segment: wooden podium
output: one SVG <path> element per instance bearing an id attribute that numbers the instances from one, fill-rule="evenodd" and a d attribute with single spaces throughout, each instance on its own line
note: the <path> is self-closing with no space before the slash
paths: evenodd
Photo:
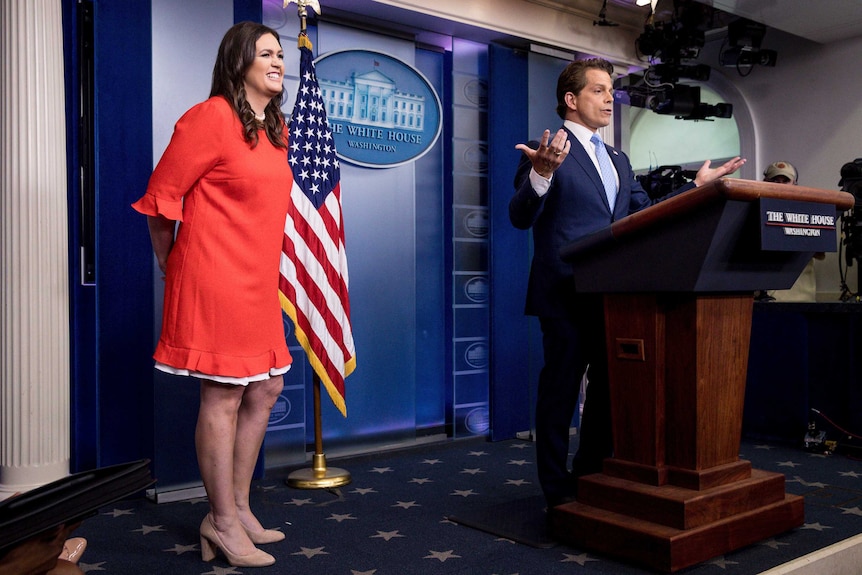
<path id="1" fill-rule="evenodd" d="M 577 291 L 604 293 L 613 429 L 614 456 L 604 461 L 602 473 L 584 476 L 579 481 L 578 500 L 549 510 L 551 529 L 556 537 L 577 547 L 595 551 L 662 571 L 673 572 L 799 526 L 804 522 L 803 498 L 785 493 L 784 475 L 755 469 L 739 456 L 753 297 L 757 289 L 788 289 L 816 251 L 835 251 L 837 212 L 852 207 L 855 199 L 848 193 L 761 182 L 722 179 L 649 207 L 563 249 L 560 255 L 573 266 Z"/>

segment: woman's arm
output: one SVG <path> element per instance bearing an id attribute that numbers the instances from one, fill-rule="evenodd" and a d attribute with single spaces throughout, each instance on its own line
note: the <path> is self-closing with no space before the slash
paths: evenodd
<path id="1" fill-rule="evenodd" d="M 160 269 L 162 273 L 166 273 L 167 262 L 170 251 L 173 246 L 174 240 L 175 221 L 160 215 L 156 216 L 147 216 L 148 227 L 153 248 Z"/>

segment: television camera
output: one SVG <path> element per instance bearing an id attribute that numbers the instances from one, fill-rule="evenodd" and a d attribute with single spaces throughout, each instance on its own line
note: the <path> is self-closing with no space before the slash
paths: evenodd
<path id="1" fill-rule="evenodd" d="M 848 268 L 853 265 L 854 260 L 860 262 L 860 269 L 858 269 L 859 284 L 862 288 L 862 158 L 858 158 L 850 162 L 845 163 L 840 170 L 840 179 L 838 184 L 842 191 L 849 193 L 854 196 L 855 205 L 841 216 L 842 246 L 844 250 L 844 262 Z M 841 301 L 849 299 L 852 295 L 846 283 L 846 274 L 842 268 L 841 275 L 842 292 Z"/>
<path id="2" fill-rule="evenodd" d="M 671 115 L 678 119 L 695 120 L 704 120 L 711 117 L 728 118 L 732 117 L 732 105 L 725 103 L 714 105 L 704 104 L 700 99 L 700 87 L 678 83 L 683 79 L 705 82 L 709 80 L 711 70 L 710 66 L 696 62 L 705 41 L 704 29 L 710 25 L 711 13 L 707 7 L 677 0 L 672 20 L 656 22 L 648 21 L 643 32 L 636 41 L 636 47 L 639 53 L 649 58 L 650 65 L 642 75 L 633 74 L 615 81 L 616 100 L 637 107 L 648 108 L 659 114 Z"/>
<path id="3" fill-rule="evenodd" d="M 683 185 L 694 180 L 697 174 L 696 170 L 685 170 L 680 166 L 672 166 L 668 165 L 658 167 L 643 175 L 637 176 L 637 180 L 648 194 L 650 198 L 657 199 L 669 194 Z"/>
<path id="4" fill-rule="evenodd" d="M 845 257 L 847 265 L 852 265 L 852 261 L 862 259 L 862 158 L 858 158 L 843 165 L 840 172 L 841 178 L 839 182 L 842 191 L 852 194 L 855 199 L 855 205 L 842 218 L 842 231 L 844 238 L 843 242 L 846 247 Z"/>
<path id="5" fill-rule="evenodd" d="M 761 43 L 766 31 L 765 25 L 742 18 L 728 24 L 728 42 L 729 46 L 720 53 L 720 64 L 725 67 L 735 67 L 739 69 L 756 65 L 771 67 L 775 66 L 777 59 L 777 52 L 773 50 L 761 49 Z"/>
<path id="6" fill-rule="evenodd" d="M 615 100 L 621 103 L 643 108 L 647 108 L 658 114 L 673 116 L 677 119 L 692 120 L 705 120 L 711 117 L 724 118 L 731 118 L 733 110 L 732 104 L 727 103 L 709 104 L 702 102 L 700 98 L 701 87 L 683 84 L 663 84 L 656 86 L 647 81 L 644 76 L 631 75 L 618 79 L 615 83 Z M 634 84 L 626 84 L 621 80 L 634 81 Z"/>

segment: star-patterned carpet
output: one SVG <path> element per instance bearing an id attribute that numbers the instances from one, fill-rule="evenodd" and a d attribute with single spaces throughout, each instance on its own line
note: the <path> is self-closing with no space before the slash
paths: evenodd
<path id="1" fill-rule="evenodd" d="M 204 500 L 156 504 L 144 499 L 123 500 L 87 519 L 74 535 L 88 538 L 89 544 L 80 564 L 85 573 L 97 575 L 225 575 L 242 573 L 277 574 L 362 575 L 460 574 L 469 575 L 643 574 L 649 572 L 588 551 L 557 545 L 541 548 L 522 544 L 450 521 L 447 517 L 491 506 L 505 511 L 508 501 L 516 513 L 524 513 L 518 502 L 538 496 L 533 443 L 515 440 L 495 443 L 476 438 L 327 462 L 351 472 L 352 482 L 336 491 L 294 489 L 283 482 L 291 470 L 270 470 L 265 478 L 254 482 L 252 507 L 265 525 L 282 529 L 287 536 L 284 541 L 262 547 L 277 558 L 275 566 L 255 569 L 230 567 L 219 554 L 214 562 L 202 563 L 197 529 L 208 508 Z M 862 532 L 862 462 L 841 455 L 819 456 L 796 448 L 743 441 L 740 457 L 750 460 L 755 468 L 785 473 L 788 493 L 805 496 L 805 524 L 800 528 L 679 572 L 687 575 L 756 574 Z"/>

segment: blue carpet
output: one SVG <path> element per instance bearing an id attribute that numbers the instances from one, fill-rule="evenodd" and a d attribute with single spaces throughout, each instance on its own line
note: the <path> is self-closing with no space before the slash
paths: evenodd
<path id="1" fill-rule="evenodd" d="M 276 574 L 355 575 L 463 574 L 475 575 L 640 574 L 649 572 L 590 552 L 551 543 L 545 548 L 522 544 L 450 521 L 449 517 L 469 516 L 478 510 L 499 509 L 501 521 L 520 525 L 520 530 L 543 529 L 540 493 L 536 481 L 534 445 L 523 441 L 488 442 L 482 439 L 469 439 L 328 462 L 351 473 L 352 483 L 335 491 L 293 489 L 284 483 L 291 469 L 273 471 L 253 485 L 253 508 L 265 526 L 282 528 L 287 540 L 263 547 L 278 559 L 272 568 L 232 568 L 220 557 L 210 564 L 201 562 L 197 528 L 208 509 L 204 500 L 157 504 L 141 499 L 122 500 L 88 519 L 75 534 L 90 541 L 80 565 L 85 572 L 101 575 L 217 575 L 243 573 Z M 798 529 L 679 572 L 688 575 L 728 574 L 752 575 L 862 532 L 862 464 L 841 455 L 821 456 L 785 446 L 743 442 L 741 457 L 752 461 L 754 467 L 787 475 L 787 492 L 805 496 L 805 524 Z M 542 533 L 527 534 L 542 542 Z M 512 510 L 524 517 L 512 519 Z"/>

